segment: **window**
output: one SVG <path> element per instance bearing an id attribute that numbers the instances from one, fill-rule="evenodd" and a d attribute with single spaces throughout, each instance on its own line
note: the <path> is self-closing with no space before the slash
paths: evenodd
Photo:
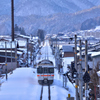
<path id="1" fill-rule="evenodd" d="M 37 73 L 43 73 L 43 69 L 41 68 L 37 68 Z"/>
<path id="2" fill-rule="evenodd" d="M 49 68 L 49 73 L 54 73 L 54 68 Z"/>
<path id="3" fill-rule="evenodd" d="M 46 68 L 44 68 L 44 73 L 48 73 L 48 69 Z"/>
<path id="4" fill-rule="evenodd" d="M 40 67 L 38 68 L 37 69 L 37 73 L 43 74 L 42 73 L 46 74 L 44 73 L 54 73 L 54 68 L 44 68 Z"/>

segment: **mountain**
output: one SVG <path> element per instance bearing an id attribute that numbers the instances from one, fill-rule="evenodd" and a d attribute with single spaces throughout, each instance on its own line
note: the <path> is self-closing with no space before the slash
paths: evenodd
<path id="1" fill-rule="evenodd" d="M 14 6 L 15 4 L 14 12 L 15 10 L 15 24 L 16 24 L 20 27 L 24 27 L 25 30 L 27 34 L 34 34 L 36 33 L 38 29 L 42 29 L 46 31 L 48 33 L 52 34 L 60 32 L 66 32 L 71 31 L 80 30 L 81 24 L 86 20 L 91 18 L 95 18 L 100 16 L 100 6 L 96 6 L 100 4 L 100 0 L 63 0 L 13 0 L 15 1 Z M 10 11 L 11 5 L 11 0 L 0 0 L 0 34 L 10 34 L 11 32 L 11 9 Z"/>
<path id="2" fill-rule="evenodd" d="M 81 11 L 71 14 L 61 13 L 52 15 L 44 16 L 39 16 L 35 15 L 25 16 L 20 17 L 20 16 L 15 17 L 15 23 L 17 23 L 19 27 L 24 27 L 25 30 L 27 34 L 34 34 L 36 33 L 38 29 L 42 29 L 46 31 L 48 33 L 52 34 L 60 32 L 66 32 L 76 30 L 80 30 L 81 26 L 82 23 L 86 20 L 91 18 L 95 18 L 99 16 L 100 16 L 100 6 L 96 6 L 98 7 L 94 7 L 90 9 Z M 11 19 L 10 16 L 3 15 L 1 16 L 0 17 L 1 22 L 0 25 L 0 33 L 10 33 L 11 28 L 10 27 L 11 23 Z"/>
<path id="3" fill-rule="evenodd" d="M 15 15 L 18 16 L 24 16 L 33 15 L 31 14 L 36 15 L 45 16 L 53 14 L 62 13 L 72 13 L 86 9 L 88 9 L 95 6 L 100 5 L 100 0 L 14 0 L 14 5 Z M 10 15 L 11 13 L 11 0 L 0 0 L 0 15 L 4 14 L 6 15 Z"/>

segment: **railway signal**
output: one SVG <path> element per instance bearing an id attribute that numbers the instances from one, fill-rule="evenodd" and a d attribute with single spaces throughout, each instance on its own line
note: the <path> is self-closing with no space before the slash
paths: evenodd
<path id="1" fill-rule="evenodd" d="M 87 71 L 86 71 L 83 77 L 83 79 L 84 83 L 88 83 L 90 80 L 90 76 Z"/>
<path id="2" fill-rule="evenodd" d="M 74 68 L 73 67 L 72 74 L 72 78 L 77 78 L 78 76 L 77 70 Z"/>
<path id="3" fill-rule="evenodd" d="M 74 62 L 71 62 L 71 69 L 72 75 L 71 73 L 72 77 L 73 78 L 77 78 L 78 76 L 77 69 L 76 71 Z"/>

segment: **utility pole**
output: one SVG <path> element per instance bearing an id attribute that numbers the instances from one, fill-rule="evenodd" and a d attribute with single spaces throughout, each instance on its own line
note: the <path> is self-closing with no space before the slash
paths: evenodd
<path id="1" fill-rule="evenodd" d="M 28 66 L 28 37 L 27 39 L 27 68 Z"/>
<path id="2" fill-rule="evenodd" d="M 57 47 L 57 35 L 56 37 L 56 49 Z"/>
<path id="3" fill-rule="evenodd" d="M 35 47 L 33 47 L 33 66 L 34 68 L 34 64 L 35 56 Z"/>
<path id="4" fill-rule="evenodd" d="M 11 21 L 12 25 L 11 23 L 12 26 L 12 30 L 11 28 L 12 32 L 12 41 L 14 41 L 14 0 L 11 0 L 11 14 L 12 18 L 11 16 L 12 23 Z"/>
<path id="5" fill-rule="evenodd" d="M 5 40 L 5 63 L 6 69 L 5 67 L 6 77 L 6 81 L 8 78 L 7 72 L 8 74 L 7 69 L 7 42 Z"/>
<path id="6" fill-rule="evenodd" d="M 85 72 L 88 71 L 88 62 L 87 49 L 87 40 L 85 40 Z M 88 90 L 88 83 L 85 83 L 85 92 L 89 91 Z M 88 100 L 88 97 L 86 92 L 86 95 L 85 100 Z"/>
<path id="7" fill-rule="evenodd" d="M 10 42 L 11 48 L 11 60 L 12 72 L 13 70 L 12 59 L 12 41 Z"/>
<path id="8" fill-rule="evenodd" d="M 14 41 L 15 45 L 15 56 L 16 68 L 17 66 L 17 41 Z"/>
<path id="9" fill-rule="evenodd" d="M 79 69 L 77 67 L 77 35 L 75 35 L 75 60 L 74 58 L 75 64 L 75 69 Z M 75 82 L 76 86 L 75 84 L 76 92 L 76 100 L 78 100 L 78 80 L 76 78 Z"/>
<path id="10" fill-rule="evenodd" d="M 81 50 L 82 46 L 81 40 L 79 40 L 80 48 L 80 52 L 79 65 L 79 88 L 80 100 L 83 100 L 83 78 L 82 65 L 82 54 Z"/>

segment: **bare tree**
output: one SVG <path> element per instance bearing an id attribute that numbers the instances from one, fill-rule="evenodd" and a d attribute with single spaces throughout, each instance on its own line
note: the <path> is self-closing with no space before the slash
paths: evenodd
<path id="1" fill-rule="evenodd" d="M 97 87 L 99 82 L 99 78 L 97 74 L 98 70 L 99 72 L 100 60 L 97 64 L 97 67 L 96 65 L 95 70 L 94 68 L 91 72 L 90 78 L 91 76 L 91 83 L 89 84 L 90 90 L 91 88 L 90 96 L 91 96 L 93 100 L 96 100 L 97 95 L 99 91 L 98 87 Z"/>

